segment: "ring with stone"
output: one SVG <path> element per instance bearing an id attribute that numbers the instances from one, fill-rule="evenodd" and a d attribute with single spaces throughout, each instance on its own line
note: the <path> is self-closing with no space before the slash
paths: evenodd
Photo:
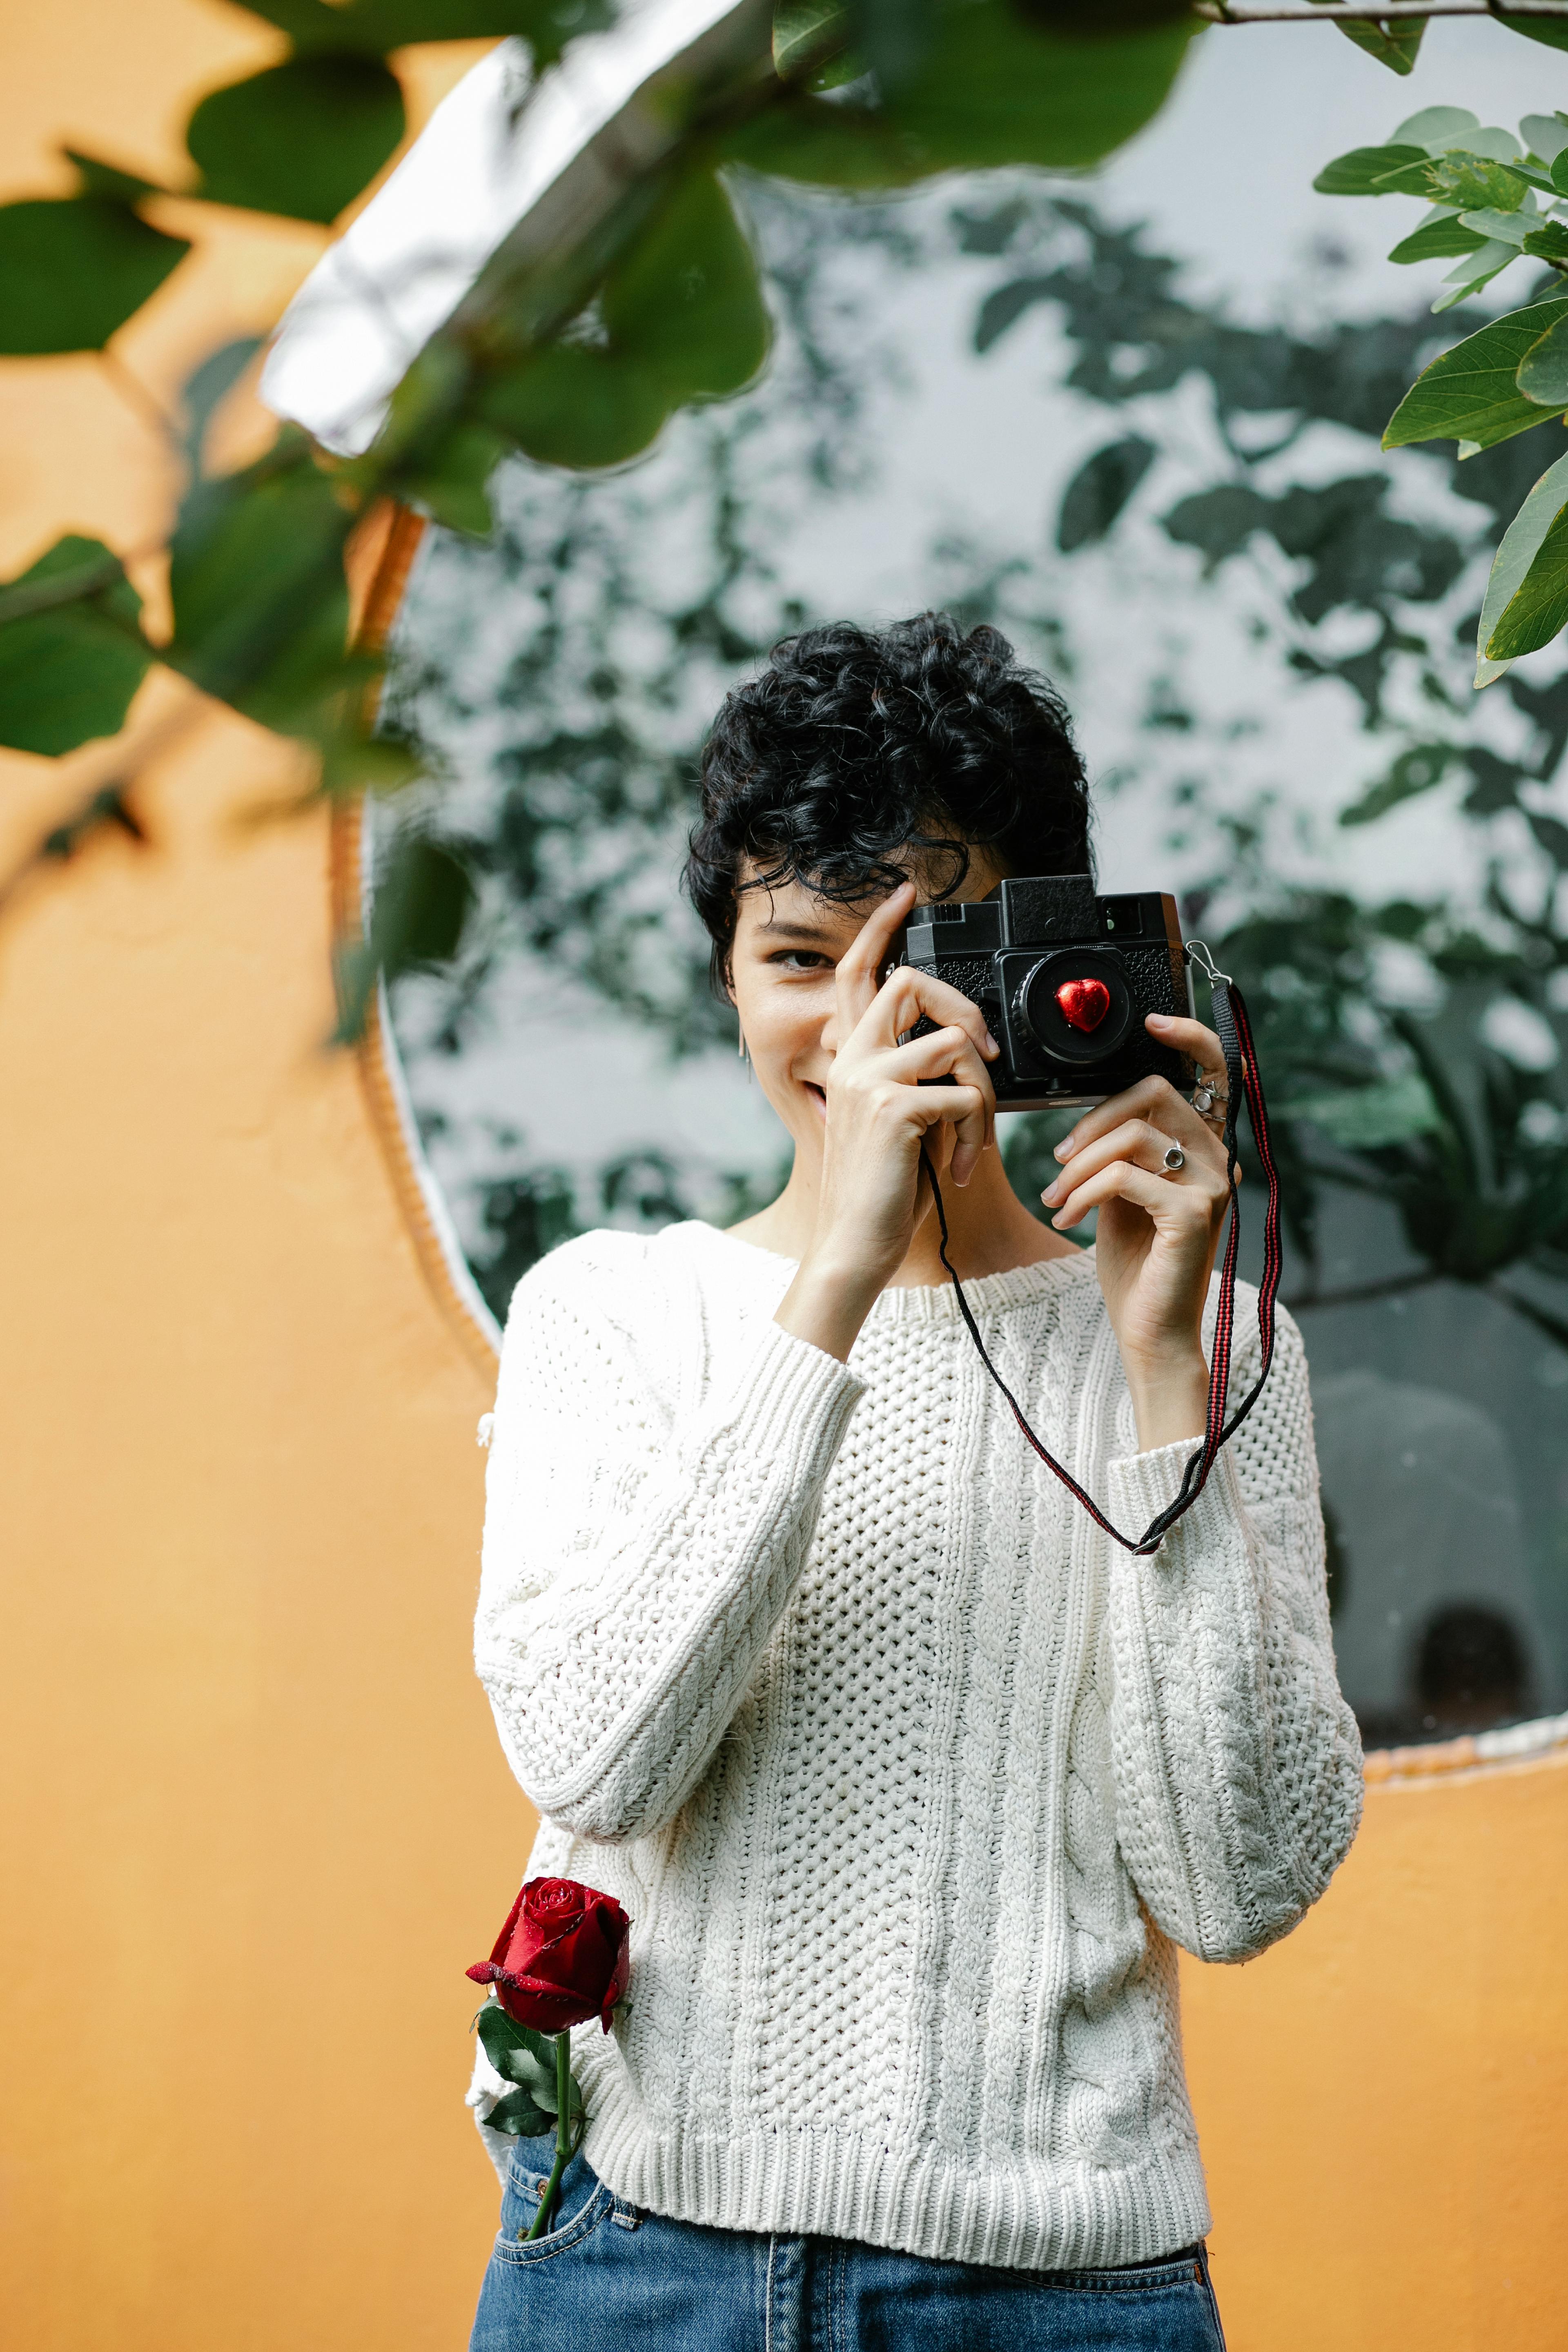
<path id="1" fill-rule="evenodd" d="M 1212 1076 L 1200 1071 L 1190 1097 L 1192 1106 L 1201 1118 L 1212 1121 L 1216 1112 L 1223 1114 L 1228 1100 L 1228 1088 L 1222 1088 L 1217 1076 Z"/>
<path id="2" fill-rule="evenodd" d="M 1181 1146 L 1173 1142 L 1167 1147 L 1163 1158 L 1162 1168 L 1164 1174 L 1173 1175 L 1180 1171 L 1185 1163 L 1185 1154 Z"/>

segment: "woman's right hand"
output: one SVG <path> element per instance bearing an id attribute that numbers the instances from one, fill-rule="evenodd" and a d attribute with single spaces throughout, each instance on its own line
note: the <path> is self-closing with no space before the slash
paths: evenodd
<path id="1" fill-rule="evenodd" d="M 785 1328 L 845 1360 L 871 1305 L 907 1255 L 917 1229 L 932 1206 L 931 1192 L 920 1183 L 920 1149 L 928 1141 L 939 1176 L 964 1187 L 994 1137 L 994 1096 L 986 1066 L 999 1052 L 977 1005 L 950 986 L 909 966 L 898 967 L 879 985 L 879 976 L 896 933 L 916 900 L 915 886 L 906 883 L 872 913 L 836 970 L 836 1008 L 822 1039 L 834 1059 L 824 1083 L 827 1115 L 814 1237 L 775 1318 Z M 924 1016 L 941 1024 L 932 1033 L 900 1045 L 900 1041 Z"/>

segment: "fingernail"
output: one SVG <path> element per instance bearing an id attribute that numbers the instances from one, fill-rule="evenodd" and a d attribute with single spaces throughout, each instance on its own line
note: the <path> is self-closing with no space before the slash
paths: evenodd
<path id="1" fill-rule="evenodd" d="M 987 1050 L 993 1057 L 1001 1050 L 997 1041 L 987 1029 L 985 1035 L 985 1043 Z"/>
<path id="2" fill-rule="evenodd" d="M 1160 1013 L 1152 1013 L 1146 1016 L 1148 1027 L 1161 1029 L 1169 1029 L 1174 1026 L 1174 1022 L 1172 1016 Z"/>
<path id="3" fill-rule="evenodd" d="M 1053 1204 L 1058 1195 L 1059 1187 L 1058 1182 L 1053 1182 L 1051 1186 L 1043 1191 L 1040 1197 L 1043 1204 L 1049 1206 Z"/>
<path id="4" fill-rule="evenodd" d="M 1053 1227 L 1059 1229 L 1063 1227 L 1065 1212 L 1059 1212 L 1051 1218 L 1050 1222 Z"/>
<path id="5" fill-rule="evenodd" d="M 1073 1155 L 1077 1148 L 1076 1136 L 1070 1134 L 1055 1148 L 1054 1156 L 1064 1161 Z"/>

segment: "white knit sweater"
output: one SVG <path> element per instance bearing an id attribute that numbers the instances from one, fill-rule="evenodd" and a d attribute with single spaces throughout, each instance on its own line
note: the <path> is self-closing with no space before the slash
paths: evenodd
<path id="1" fill-rule="evenodd" d="M 574 2037 L 593 2167 L 632 2204 L 731 2230 L 834 2235 L 933 2256 L 1037 2269 L 1135 2262 L 1186 2245 L 1208 2226 L 1205 2185 L 1182 2069 L 1173 1944 L 1207 1959 L 1244 1959 L 1289 1931 L 1348 1850 L 1362 1800 L 1359 1738 L 1334 1679 L 1305 1357 L 1285 1317 L 1267 1391 L 1194 1507 L 1151 1560 L 1116 1550 L 1026 1447 L 942 1288 L 885 1291 L 845 1367 L 771 1320 L 794 1266 L 700 1223 L 643 1238 L 597 1232 L 556 1251 L 520 1285 L 507 1328 L 493 1431 L 476 1657 L 510 1761 L 544 1818 L 528 1871 L 578 1877 L 618 1897 L 635 1921 L 630 1999 L 607 2041 L 595 2023 Z M 973 1282 L 966 1292 L 996 1365 L 1050 1448 L 1131 1533 L 1173 1498 L 1190 1444 L 1140 1454 L 1113 1337 L 1088 1253 Z M 1257 1372 L 1251 1293 L 1239 1305 L 1236 1394 Z"/>

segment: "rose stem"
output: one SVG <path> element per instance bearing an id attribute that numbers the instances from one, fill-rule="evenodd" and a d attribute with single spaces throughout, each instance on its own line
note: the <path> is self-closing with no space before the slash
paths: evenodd
<path id="1" fill-rule="evenodd" d="M 569 2031 L 555 2035 L 558 2109 L 555 2158 L 532 2225 L 528 2233 L 529 2242 L 543 2234 L 560 2180 L 569 2160 L 571 2150 L 571 2078 Z"/>

